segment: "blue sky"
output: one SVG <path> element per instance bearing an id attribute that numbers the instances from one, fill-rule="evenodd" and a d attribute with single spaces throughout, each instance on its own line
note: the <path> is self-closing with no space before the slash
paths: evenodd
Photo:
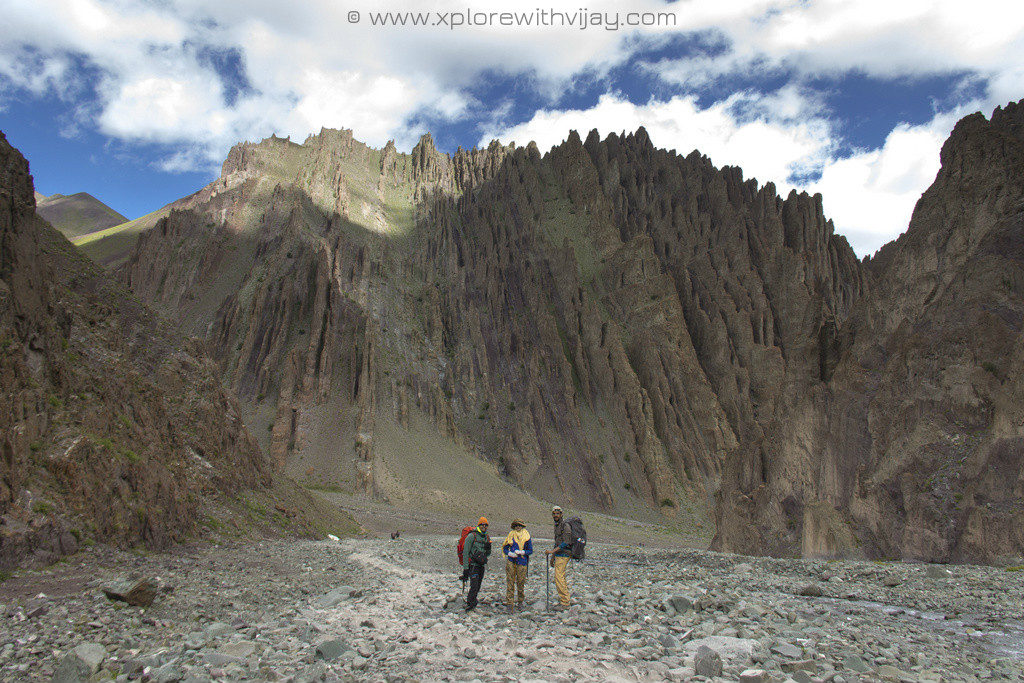
<path id="1" fill-rule="evenodd" d="M 352 128 L 356 138 L 380 147 L 390 138 L 406 151 L 428 130 L 442 150 L 485 144 L 492 138 L 524 144 L 535 139 L 543 151 L 564 139 L 571 128 L 605 134 L 646 126 L 655 145 L 687 153 L 697 148 L 719 165 L 738 165 L 758 181 L 824 194 L 826 212 L 863 256 L 905 230 L 914 203 L 937 172 L 939 147 L 958 117 L 1024 97 L 1024 22 L 1009 21 L 1015 5 L 1005 2 L 834 0 L 717 0 L 566 3 L 439 2 L 426 18 L 435 26 L 374 26 L 376 12 L 422 12 L 410 1 L 315 0 L 287 5 L 261 0 L 210 3 L 191 0 L 0 0 L 7 27 L 0 37 L 0 129 L 28 158 L 40 193 L 88 191 L 132 219 L 210 183 L 231 144 L 279 133 L 300 141 L 323 126 Z M 648 22 L 649 26 L 626 27 L 627 15 Z M 591 25 L 580 29 L 581 10 Z"/>

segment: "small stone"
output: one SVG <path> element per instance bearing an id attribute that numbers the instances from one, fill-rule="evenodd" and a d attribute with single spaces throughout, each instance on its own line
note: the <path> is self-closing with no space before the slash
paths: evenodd
<path id="1" fill-rule="evenodd" d="M 845 669 L 857 673 L 868 673 L 871 669 L 862 658 L 856 655 L 848 655 L 843 658 L 842 664 Z"/>
<path id="2" fill-rule="evenodd" d="M 722 675 L 722 661 L 718 653 L 706 646 L 703 645 L 698 648 L 694 658 L 694 667 L 696 675 L 707 677 L 714 677 Z"/>
<path id="3" fill-rule="evenodd" d="M 218 649 L 219 653 L 240 659 L 244 659 L 255 653 L 256 649 L 255 643 L 245 640 L 225 644 Z"/>
<path id="4" fill-rule="evenodd" d="M 814 660 L 804 659 L 806 660 L 801 660 L 789 661 L 781 663 L 782 670 L 788 673 L 793 673 L 799 671 L 804 671 L 813 673 L 817 671 L 818 665 Z"/>
<path id="5" fill-rule="evenodd" d="M 305 669 L 294 677 L 294 683 L 317 683 L 326 679 L 326 665 L 322 662 L 318 662 Z"/>
<path id="6" fill-rule="evenodd" d="M 152 677 L 157 683 L 177 683 L 184 679 L 184 675 L 175 663 L 168 663 L 156 670 Z"/>
<path id="7" fill-rule="evenodd" d="M 207 652 L 203 654 L 204 661 L 211 666 L 218 667 L 225 666 L 240 661 L 237 657 L 219 652 Z"/>
<path id="8" fill-rule="evenodd" d="M 217 638 L 232 632 L 235 630 L 230 625 L 223 622 L 214 622 L 204 627 L 204 632 L 208 638 Z"/>
<path id="9" fill-rule="evenodd" d="M 947 579 L 952 577 L 952 572 L 943 566 L 937 565 L 928 565 L 925 571 L 926 577 L 930 579 Z"/>
<path id="10" fill-rule="evenodd" d="M 315 658 L 329 662 L 334 661 L 340 657 L 343 653 L 352 649 L 349 645 L 338 639 L 321 642 L 315 649 Z"/>
<path id="11" fill-rule="evenodd" d="M 104 645 L 97 643 L 84 643 L 75 647 L 72 651 L 77 657 L 87 664 L 92 674 L 98 671 L 107 654 Z"/>
<path id="12" fill-rule="evenodd" d="M 800 648 L 788 643 L 779 643 L 771 648 L 772 652 L 787 658 L 794 659 L 800 658 L 803 653 Z"/>
<path id="13" fill-rule="evenodd" d="M 28 619 L 33 619 L 47 614 L 48 609 L 45 603 L 40 603 L 31 607 L 26 611 L 25 616 Z"/>
<path id="14" fill-rule="evenodd" d="M 315 605 L 321 608 L 329 608 L 334 607 L 351 597 L 353 589 L 347 586 L 343 586 L 332 590 L 317 600 Z"/>
<path id="15" fill-rule="evenodd" d="M 880 677 L 881 679 L 891 681 L 902 681 L 910 678 L 908 674 L 891 665 L 880 665 L 875 671 L 876 675 Z"/>
<path id="16" fill-rule="evenodd" d="M 767 672 L 762 669 L 746 669 L 740 673 L 739 679 L 740 683 L 766 683 L 769 679 Z"/>
<path id="17" fill-rule="evenodd" d="M 695 601 L 691 598 L 687 596 L 674 596 L 669 598 L 668 602 L 677 613 L 685 613 L 693 609 Z"/>

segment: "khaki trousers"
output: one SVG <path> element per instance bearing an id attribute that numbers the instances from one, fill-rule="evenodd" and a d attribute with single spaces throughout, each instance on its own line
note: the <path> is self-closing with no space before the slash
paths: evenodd
<path id="1" fill-rule="evenodd" d="M 528 571 L 528 565 L 519 565 L 507 560 L 506 565 L 507 591 L 506 594 L 505 605 L 512 606 L 517 588 L 518 590 L 518 603 L 521 605 L 524 601 L 524 587 Z"/>
<path id="2" fill-rule="evenodd" d="M 570 602 L 570 596 L 569 589 L 566 578 L 566 571 L 571 558 L 555 556 L 554 561 L 554 578 L 559 601 L 562 606 L 569 606 Z"/>

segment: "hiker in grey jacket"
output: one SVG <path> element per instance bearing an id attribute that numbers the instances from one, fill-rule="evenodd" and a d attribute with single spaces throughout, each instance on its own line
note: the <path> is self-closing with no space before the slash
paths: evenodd
<path id="1" fill-rule="evenodd" d="M 474 610 L 478 602 L 477 598 L 484 574 L 485 566 L 491 551 L 491 542 L 487 533 L 488 521 L 485 517 L 481 517 L 477 527 L 466 536 L 463 551 L 463 563 L 464 569 L 461 580 L 470 580 L 470 587 L 466 599 L 466 611 Z"/>
<path id="2" fill-rule="evenodd" d="M 566 573 L 572 554 L 572 534 L 568 522 L 564 520 L 562 508 L 556 505 L 552 510 L 552 514 L 554 525 L 554 547 L 546 551 L 550 566 L 554 568 L 555 580 L 560 609 L 568 609 L 570 602 L 570 593 L 566 577 Z"/>

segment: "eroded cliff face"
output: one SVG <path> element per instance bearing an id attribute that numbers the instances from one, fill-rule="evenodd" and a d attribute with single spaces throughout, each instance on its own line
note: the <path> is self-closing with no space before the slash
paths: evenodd
<path id="1" fill-rule="evenodd" d="M 963 120 L 943 151 L 943 171 L 919 204 L 908 233 L 862 265 L 824 214 L 822 197 L 792 193 L 786 197 L 694 152 L 686 157 L 654 148 L 645 132 L 583 140 L 575 133 L 542 157 L 534 145 L 439 152 L 428 135 L 408 154 L 362 146 L 349 131 L 323 130 L 300 145 L 277 138 L 234 147 L 219 178 L 144 236 L 122 275 L 132 289 L 207 343 L 277 466 L 304 481 L 400 499 L 423 494 L 400 484 L 401 450 L 441 439 L 478 456 L 501 476 L 541 497 L 629 515 L 650 511 L 699 520 L 717 498 L 715 548 L 757 553 L 985 560 L 1022 551 L 1018 520 L 1020 289 L 1020 107 L 1014 104 L 987 121 L 979 115 Z M 446 452 L 423 452 L 417 467 L 445 468 Z M 395 429 L 411 436 L 397 446 Z"/>
<path id="2" fill-rule="evenodd" d="M 376 437 L 382 424 L 435 431 L 491 463 L 502 476 L 538 495 L 597 510 L 652 510 L 694 517 L 706 512 L 727 460 L 758 449 L 777 412 L 832 370 L 829 348 L 853 303 L 867 289 L 860 264 L 823 215 L 820 197 L 792 194 L 785 200 L 731 168 L 719 170 L 697 153 L 686 157 L 654 148 L 643 129 L 630 136 L 570 138 L 542 158 L 535 146 L 438 153 L 428 135 L 408 155 L 369 148 L 353 140 L 350 131 L 324 131 L 299 145 L 277 138 L 233 148 L 205 203 L 174 213 L 143 237 L 122 275 L 132 289 L 208 342 L 230 385 L 249 406 L 247 416 L 278 465 L 299 478 L 389 496 L 393 473 Z"/>
<path id="3" fill-rule="evenodd" d="M 184 538 L 206 517 L 208 499 L 267 486 L 272 473 L 240 417 L 237 400 L 222 388 L 216 366 L 195 342 L 186 343 L 122 287 L 112 283 L 109 274 L 77 253 L 67 240 L 35 215 L 34 191 L 26 160 L 0 135 L 0 507 L 0 570 L 25 562 L 48 561 L 74 549 L 82 538 L 161 547 Z"/>
<path id="4" fill-rule="evenodd" d="M 764 464 L 752 456 L 733 460 L 723 485 L 716 547 L 729 550 L 763 549 L 826 556 L 847 554 L 940 561 L 994 561 L 1024 553 L 1022 481 L 1024 409 L 1021 400 L 1021 327 L 1024 316 L 1024 107 L 1013 103 L 987 120 L 979 113 L 961 120 L 942 149 L 940 173 L 917 205 L 908 231 L 866 264 L 873 277 L 872 292 L 855 303 L 834 347 L 838 359 L 829 379 L 796 399 L 771 428 L 766 441 L 767 477 L 758 483 L 756 473 Z"/>

